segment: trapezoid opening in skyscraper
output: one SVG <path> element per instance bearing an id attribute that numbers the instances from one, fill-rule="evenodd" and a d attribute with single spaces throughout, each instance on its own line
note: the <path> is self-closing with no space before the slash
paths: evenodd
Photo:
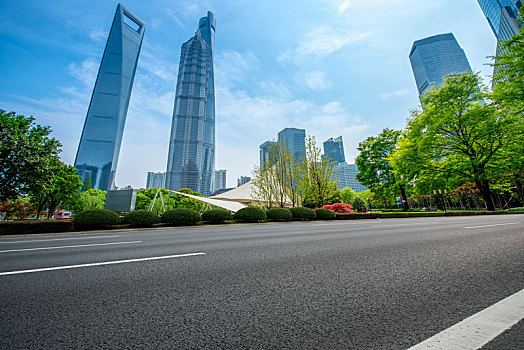
<path id="1" fill-rule="evenodd" d="M 117 7 L 96 80 L 82 133 L 77 152 L 74 165 L 84 182 L 90 177 L 93 188 L 107 191 L 113 188 L 127 112 L 135 74 L 145 29 L 145 23 L 119 3 Z"/>

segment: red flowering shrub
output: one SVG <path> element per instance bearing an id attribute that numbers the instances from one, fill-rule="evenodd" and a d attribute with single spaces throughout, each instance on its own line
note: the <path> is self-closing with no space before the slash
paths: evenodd
<path id="1" fill-rule="evenodd" d="M 325 205 L 320 208 L 330 210 L 336 213 L 354 213 L 353 208 L 350 204 L 342 203 L 333 203 L 335 204 Z"/>

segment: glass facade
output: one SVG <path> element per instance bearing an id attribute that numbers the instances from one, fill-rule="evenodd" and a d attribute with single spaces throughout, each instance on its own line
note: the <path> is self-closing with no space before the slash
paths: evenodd
<path id="1" fill-rule="evenodd" d="M 343 144 L 342 136 L 335 138 L 331 138 L 327 140 L 323 143 L 324 153 L 323 157 L 326 157 L 332 160 L 336 164 L 345 162 L 345 158 Z"/>
<path id="2" fill-rule="evenodd" d="M 412 68 L 419 94 L 421 96 L 430 88 L 434 86 L 443 83 L 445 77 L 449 75 L 458 74 L 466 72 L 471 73 L 472 71 L 466 56 L 462 48 L 460 47 L 453 34 L 449 33 L 434 36 L 419 40 L 414 42 L 409 56 Z"/>
<path id="3" fill-rule="evenodd" d="M 334 179 L 339 181 L 337 185 L 338 189 L 342 189 L 347 187 L 351 188 L 354 192 L 361 192 L 367 190 L 367 187 L 361 184 L 355 177 L 359 172 L 358 168 L 355 164 L 339 163 L 335 168 Z"/>
<path id="4" fill-rule="evenodd" d="M 214 185 L 213 192 L 215 192 L 226 188 L 226 182 L 227 170 L 216 170 L 214 174 Z"/>
<path id="5" fill-rule="evenodd" d="M 305 141 L 305 129 L 290 128 L 286 128 L 278 133 L 278 141 L 285 145 L 288 149 L 293 158 L 298 161 L 300 158 L 304 159 L 306 158 Z"/>
<path id="6" fill-rule="evenodd" d="M 494 33 L 498 40 L 507 40 L 517 33 L 518 33 L 518 26 L 515 19 L 519 9 L 522 5 L 521 0 L 477 0 L 488 21 Z"/>
<path id="7" fill-rule="evenodd" d="M 146 185 L 146 189 L 157 188 L 161 188 L 165 187 L 165 173 L 163 172 L 148 172 L 147 177 Z"/>
<path id="8" fill-rule="evenodd" d="M 272 153 L 273 148 L 277 146 L 277 142 L 271 141 L 267 141 L 260 145 L 260 167 L 261 167 L 267 162 L 271 160 L 270 157 L 271 151 Z"/>
<path id="9" fill-rule="evenodd" d="M 200 19 L 199 28 L 194 37 L 182 45 L 176 91 L 168 157 L 166 177 L 166 187 L 171 190 L 177 190 L 181 188 L 189 188 L 204 195 L 211 195 L 215 158 L 215 106 L 213 60 L 214 35 L 215 31 L 215 16 L 209 11 L 207 16 Z"/>
<path id="10" fill-rule="evenodd" d="M 250 180 L 251 182 L 251 177 L 247 176 L 241 176 L 241 177 L 237 179 L 237 187 L 240 186 L 241 186 L 249 182 Z"/>
<path id="11" fill-rule="evenodd" d="M 133 82 L 145 28 L 145 23 L 121 5 L 118 5 L 103 55 L 90 103 L 75 160 L 75 167 L 84 182 L 90 176 L 93 188 L 107 191 L 113 189 L 119 154 Z"/>

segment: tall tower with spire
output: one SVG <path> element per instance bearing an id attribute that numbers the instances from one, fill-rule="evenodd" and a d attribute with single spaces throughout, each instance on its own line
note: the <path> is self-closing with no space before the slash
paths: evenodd
<path id="1" fill-rule="evenodd" d="M 194 36 L 182 45 L 177 82 L 166 173 L 166 189 L 177 190 L 181 188 L 189 188 L 194 191 L 207 195 L 211 194 L 211 185 L 214 171 L 215 157 L 215 105 L 213 55 L 214 46 L 215 20 L 213 13 L 208 12 L 206 17 L 201 18 L 199 22 L 199 28 Z"/>

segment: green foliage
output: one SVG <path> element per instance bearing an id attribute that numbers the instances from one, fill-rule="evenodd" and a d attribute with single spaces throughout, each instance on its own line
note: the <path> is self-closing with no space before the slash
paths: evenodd
<path id="1" fill-rule="evenodd" d="M 200 212 L 203 205 L 200 201 L 177 194 L 170 195 L 170 191 L 161 187 L 160 192 L 155 201 L 152 211 L 158 214 L 160 214 L 164 212 L 162 205 L 162 199 L 166 210 L 181 208 L 191 209 Z M 159 188 L 157 188 L 138 190 L 135 206 L 137 210 L 143 209 L 148 210 Z M 178 191 L 196 196 L 201 196 L 201 194 L 188 189 L 182 189 Z"/>
<path id="2" fill-rule="evenodd" d="M 67 209 L 72 209 L 75 205 L 78 199 L 78 195 L 81 188 L 82 184 L 75 168 L 62 162 L 57 157 L 50 160 L 48 165 L 49 173 L 31 186 L 30 191 L 30 198 L 37 210 L 37 219 L 42 209 L 48 207 L 48 218 L 51 218 L 55 210 L 60 207 Z"/>
<path id="3" fill-rule="evenodd" d="M 341 190 L 340 189 L 340 194 L 341 202 L 349 204 L 351 204 L 352 200 L 358 195 L 349 187 L 347 187 Z"/>
<path id="4" fill-rule="evenodd" d="M 82 187 L 81 192 L 84 192 L 89 190 L 93 188 L 92 187 L 91 175 L 90 173 L 84 182 Z"/>
<path id="5" fill-rule="evenodd" d="M 161 221 L 170 225 L 177 226 L 183 226 L 194 225 L 198 223 L 201 219 L 200 214 L 193 209 L 183 208 L 177 208 L 166 211 L 161 217 Z"/>
<path id="6" fill-rule="evenodd" d="M 321 220 L 329 220 L 336 219 L 336 214 L 332 211 L 328 209 L 324 209 L 320 208 L 315 210 L 316 215 L 316 219 Z"/>
<path id="7" fill-rule="evenodd" d="M 356 197 L 352 200 L 351 204 L 355 210 L 356 209 L 359 213 L 360 212 L 364 211 L 367 207 L 368 205 L 367 201 L 364 198 Z"/>
<path id="8" fill-rule="evenodd" d="M 23 199 L 18 199 L 14 201 L 8 201 L 0 202 L 0 213 L 4 213 L 4 220 L 21 219 L 25 219 L 34 214 L 36 210 L 32 204 L 25 198 L 21 198 Z"/>
<path id="9" fill-rule="evenodd" d="M 314 137 L 309 136 L 306 140 L 306 159 L 304 159 L 301 171 L 302 176 L 301 183 L 304 195 L 304 199 L 301 205 L 313 208 L 322 206 L 326 204 L 330 204 L 340 202 L 340 192 L 337 187 L 337 183 L 333 180 L 335 173 L 335 164 L 327 157 L 322 158 L 322 151 L 317 145 Z"/>
<path id="10" fill-rule="evenodd" d="M 129 223 L 133 227 L 151 227 L 160 221 L 158 215 L 146 210 L 136 210 L 129 213 L 125 216 L 125 221 Z"/>
<path id="11" fill-rule="evenodd" d="M 50 137 L 51 129 L 34 123 L 35 118 L 18 115 L 14 112 L 8 113 L 0 112 L 0 200 L 15 199 L 22 195 L 28 194 L 31 189 L 40 186 L 40 182 L 53 174 L 54 165 L 60 152 L 60 143 L 55 139 Z"/>
<path id="12" fill-rule="evenodd" d="M 120 220 L 118 215 L 114 212 L 108 210 L 100 209 L 93 209 L 80 212 L 74 216 L 73 221 L 75 229 L 83 229 L 102 228 L 113 225 L 117 225 Z"/>
<path id="13" fill-rule="evenodd" d="M 283 207 L 287 204 L 295 205 L 299 201 L 300 193 L 300 179 L 301 175 L 300 168 L 301 168 L 300 161 L 293 156 L 286 145 L 282 142 L 276 142 L 269 150 L 267 162 L 259 167 L 255 167 L 253 174 L 253 195 L 268 207 L 275 205 Z"/>
<path id="14" fill-rule="evenodd" d="M 288 221 L 293 219 L 293 216 L 288 208 L 268 208 L 270 209 L 266 210 L 266 215 L 269 220 L 278 221 Z"/>
<path id="15" fill-rule="evenodd" d="M 211 209 L 203 212 L 202 217 L 202 221 L 204 221 L 212 223 L 221 223 L 232 219 L 232 215 L 230 211 L 223 209 Z"/>
<path id="16" fill-rule="evenodd" d="M 234 218 L 236 220 L 238 220 L 244 222 L 259 222 L 264 221 L 267 217 L 265 211 L 258 207 L 249 206 L 241 209 L 235 213 Z"/>
<path id="17" fill-rule="evenodd" d="M 447 77 L 444 83 L 437 88 L 428 92 L 422 99 L 424 108 L 413 112 L 403 136 L 399 143 L 399 148 L 391 158 L 398 174 L 410 181 L 416 181 L 418 187 L 425 187 L 428 192 L 433 189 L 423 185 L 425 181 L 434 185 L 433 190 L 453 189 L 468 181 L 473 181 L 476 185 L 485 201 L 488 210 L 495 210 L 492 198 L 492 186 L 495 179 L 500 179 L 503 173 L 508 170 L 506 162 L 510 162 L 507 155 L 520 156 L 511 150 L 522 148 L 522 117 L 500 112 L 495 104 L 486 102 L 487 93 L 478 74 L 464 74 Z"/>
<path id="18" fill-rule="evenodd" d="M 76 211 L 80 211 L 96 209 L 103 209 L 105 204 L 107 192 L 97 189 L 89 189 L 83 192 L 78 195 L 78 199 L 75 208 Z"/>
<path id="19" fill-rule="evenodd" d="M 288 209 L 290 210 L 292 214 L 294 219 L 301 220 L 314 220 L 316 217 L 315 211 L 309 208 L 303 207 L 295 207 Z"/>

